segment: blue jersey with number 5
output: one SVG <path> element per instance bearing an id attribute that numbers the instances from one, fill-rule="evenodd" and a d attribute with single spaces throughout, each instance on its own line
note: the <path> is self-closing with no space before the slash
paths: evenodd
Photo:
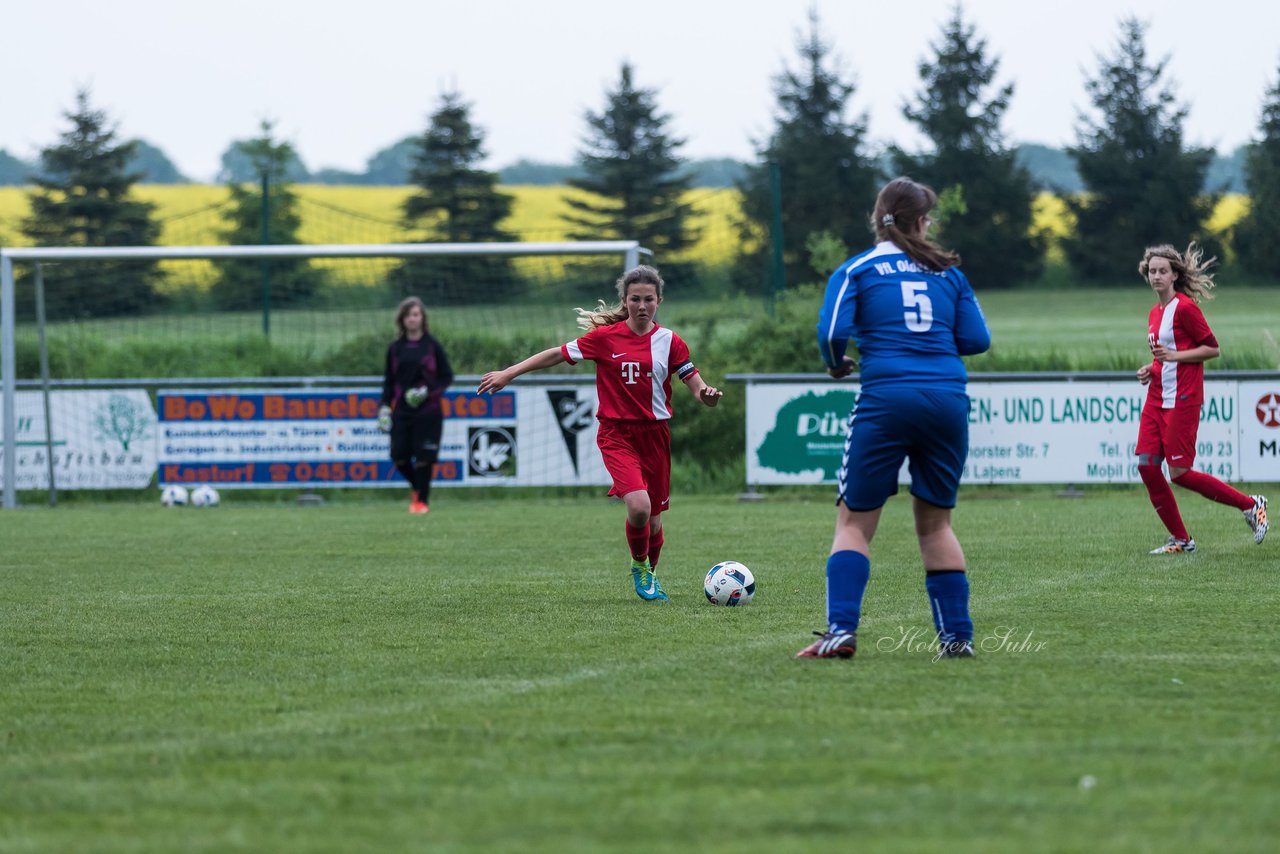
<path id="1" fill-rule="evenodd" d="M 990 331 L 967 278 L 955 266 L 939 273 L 922 268 L 892 242 L 882 242 L 872 249 L 846 261 L 829 279 L 817 331 L 822 358 L 829 368 L 840 367 L 850 338 L 858 348 L 862 389 L 882 385 L 915 386 L 964 391 L 967 375 L 960 356 L 984 352 L 990 345 Z"/>

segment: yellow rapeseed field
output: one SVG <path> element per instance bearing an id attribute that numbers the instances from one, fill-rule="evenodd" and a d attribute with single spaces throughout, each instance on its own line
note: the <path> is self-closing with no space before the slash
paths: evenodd
<path id="1" fill-rule="evenodd" d="M 389 243 L 417 240 L 422 236 L 401 226 L 401 207 L 412 188 L 396 187 L 297 185 L 302 242 L 312 244 Z M 156 204 L 156 216 L 163 224 L 162 245 L 216 245 L 224 242 L 221 233 L 227 226 L 218 207 L 228 202 L 227 188 L 215 185 L 143 185 L 136 188 L 136 197 Z M 511 186 L 500 188 L 515 197 L 513 213 L 502 225 L 524 241 L 556 241 L 568 239 L 569 226 L 560 218 L 570 210 L 564 197 L 577 191 L 561 186 Z M 687 254 L 689 259 L 715 265 L 728 261 L 736 252 L 738 238 L 734 222 L 741 215 L 737 190 L 702 188 L 689 191 L 688 200 L 699 213 L 700 242 Z M 21 232 L 21 221 L 29 212 L 25 188 L 0 187 L 0 246 L 20 246 L 29 244 Z M 1070 227 L 1062 200 L 1045 193 L 1036 202 L 1036 224 L 1056 238 L 1065 235 Z M 1229 194 L 1222 199 L 1209 223 L 1210 230 L 1221 231 L 1237 221 L 1247 210 L 1247 197 Z"/>

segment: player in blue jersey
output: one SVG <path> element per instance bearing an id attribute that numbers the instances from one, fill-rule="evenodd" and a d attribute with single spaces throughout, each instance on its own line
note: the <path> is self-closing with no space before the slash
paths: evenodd
<path id="1" fill-rule="evenodd" d="M 870 546 L 885 502 L 898 491 L 898 474 L 904 460 L 909 460 L 916 532 L 926 574 L 925 585 L 939 641 L 938 657 L 961 658 L 974 656 L 965 557 L 950 523 L 968 447 L 967 373 L 960 356 L 984 352 L 990 346 L 990 333 L 968 279 L 957 268 L 960 258 L 927 238 L 936 195 L 929 187 L 898 177 L 880 190 L 872 217 L 878 245 L 846 261 L 829 279 L 818 326 L 818 343 L 828 371 L 835 379 L 849 376 L 858 364 L 845 351 L 852 338 L 861 358 L 861 390 L 847 427 L 843 467 L 839 475 L 835 535 L 827 566 L 827 630 L 797 655 L 806 658 L 852 658 L 863 598 L 870 574 Z"/>

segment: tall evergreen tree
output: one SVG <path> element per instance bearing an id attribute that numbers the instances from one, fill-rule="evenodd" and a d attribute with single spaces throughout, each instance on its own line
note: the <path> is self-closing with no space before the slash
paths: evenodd
<path id="1" fill-rule="evenodd" d="M 217 182 L 227 184 L 241 184 L 259 181 L 261 176 L 261 165 L 253 156 L 254 147 L 262 137 L 248 139 L 233 140 L 220 157 L 220 169 L 216 177 Z M 310 172 L 295 149 L 291 145 L 286 155 L 287 161 L 281 166 L 273 166 L 287 182 L 294 183 L 307 182 L 310 178 Z"/>
<path id="2" fill-rule="evenodd" d="M 297 196 L 292 189 L 288 178 L 290 166 L 298 160 L 291 143 L 275 139 L 273 121 L 263 120 L 259 137 L 238 143 L 239 155 L 256 170 L 257 181 L 227 184 L 232 199 L 224 215 L 227 224 L 221 235 L 229 245 L 297 245 L 303 243 L 298 234 L 301 223 Z M 255 260 L 226 260 L 214 262 L 219 274 L 210 291 L 215 304 L 225 309 L 252 310 L 264 305 L 263 262 Z M 310 300 L 323 284 L 326 276 L 307 259 L 273 259 L 266 265 L 269 305 L 295 305 Z M 264 236 L 262 178 L 267 177 L 267 228 Z"/>
<path id="3" fill-rule="evenodd" d="M 1007 288 L 1037 277 L 1043 266 L 1045 238 L 1032 232 L 1035 189 L 1030 172 L 1018 163 L 1016 149 L 1006 145 L 1000 125 L 1014 91 L 1011 83 L 986 96 L 998 70 L 998 59 L 986 59 L 987 41 L 976 38 L 974 27 L 966 24 L 958 5 L 934 49 L 934 62 L 921 61 L 918 68 L 923 85 L 915 106 L 906 106 L 904 113 L 932 143 L 933 151 L 912 156 L 895 148 L 892 153 L 896 171 L 932 186 L 937 192 L 957 191 L 964 206 L 946 219 L 942 242 L 961 253 L 965 271 L 979 287 Z"/>
<path id="4" fill-rule="evenodd" d="M 572 212 L 564 217 L 571 228 L 570 238 L 580 240 L 636 239 L 653 251 L 669 277 L 677 269 L 669 259 L 695 243 L 700 233 L 695 226 L 696 212 L 685 199 L 693 178 L 679 152 L 686 140 L 672 136 L 668 128 L 671 116 L 660 112 L 655 89 L 636 87 L 632 64 L 623 62 L 616 88 L 607 91 L 604 110 L 585 113 L 588 127 L 576 160 L 583 175 L 569 179 L 569 185 L 592 195 L 587 198 L 568 197 L 566 201 Z"/>
<path id="5" fill-rule="evenodd" d="M 1082 279 L 1102 283 L 1130 283 L 1144 246 L 1165 243 L 1184 245 L 1190 239 L 1200 240 L 1212 254 L 1221 254 L 1204 227 L 1221 194 L 1204 194 L 1205 177 L 1214 153 L 1212 149 L 1186 147 L 1182 127 L 1188 109 L 1176 103 L 1172 87 L 1162 82 L 1167 59 L 1148 65 L 1144 25 L 1132 17 L 1121 22 L 1121 36 L 1116 56 L 1103 58 L 1097 77 L 1087 81 L 1086 89 L 1101 119 L 1097 122 L 1081 114 L 1077 145 L 1069 149 L 1085 187 L 1084 195 L 1065 197 L 1065 203 L 1076 221 L 1075 233 L 1063 243 L 1069 262 Z"/>
<path id="6" fill-rule="evenodd" d="M 1249 211 L 1234 228 L 1234 243 L 1239 263 L 1245 270 L 1274 281 L 1280 272 L 1280 72 L 1274 86 L 1267 90 L 1259 127 L 1262 138 L 1248 148 L 1245 164 L 1247 190 L 1250 198 Z"/>
<path id="7" fill-rule="evenodd" d="M 405 228 L 424 230 L 423 242 L 474 243 L 517 241 L 516 236 L 499 225 L 511 214 L 514 198 L 497 190 L 498 174 L 478 168 L 485 155 L 483 131 L 471 122 L 471 106 L 456 92 L 445 92 L 425 131 L 414 139 L 409 180 L 418 189 L 403 202 L 402 211 Z M 519 278 L 508 258 L 501 255 L 409 258 L 389 276 L 394 295 L 418 295 L 430 303 L 451 302 L 478 302 L 512 293 L 519 289 Z"/>
<path id="8" fill-rule="evenodd" d="M 131 198 L 131 190 L 141 176 L 128 170 L 136 149 L 136 142 L 119 143 L 104 111 L 92 109 L 87 89 L 77 92 L 75 110 L 64 114 L 71 126 L 55 145 L 42 150 L 40 175 L 34 176 L 35 190 L 29 194 L 31 213 L 22 223 L 22 231 L 37 246 L 111 247 L 155 245 L 162 228 L 153 218 L 154 205 Z M 45 266 L 46 309 L 51 317 L 124 315 L 136 313 L 156 305 L 155 285 L 160 275 L 156 262 L 97 262 Z"/>
<path id="9" fill-rule="evenodd" d="M 756 146 L 757 162 L 747 166 L 744 178 L 739 182 L 744 218 L 738 225 L 744 250 L 736 263 L 736 281 L 766 285 L 771 248 L 769 240 L 773 217 L 772 163 L 779 169 L 785 279 L 792 284 L 814 280 L 806 247 L 811 234 L 824 231 L 850 247 L 862 247 L 873 237 L 868 220 L 882 175 L 875 159 L 866 152 L 867 121 L 865 113 L 850 121 L 845 118 L 846 107 L 856 88 L 852 80 L 843 78 L 828 45 L 820 39 L 817 11 L 810 11 L 809 31 L 796 40 L 801 62 L 798 70 L 786 69 L 774 79 L 775 127 L 767 141 Z"/>

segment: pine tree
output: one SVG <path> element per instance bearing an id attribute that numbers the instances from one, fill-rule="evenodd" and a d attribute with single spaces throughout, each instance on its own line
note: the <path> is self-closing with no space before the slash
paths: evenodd
<path id="1" fill-rule="evenodd" d="M 244 184 L 258 182 L 261 178 L 261 168 L 252 152 L 260 137 L 232 141 L 220 157 L 220 169 L 216 177 L 217 182 L 227 184 Z M 288 152 L 281 155 L 287 159 L 283 165 L 277 164 L 272 167 L 287 183 L 301 183 L 311 179 L 311 173 L 291 145 Z"/>
<path id="2" fill-rule="evenodd" d="M 1118 54 L 1103 60 L 1097 77 L 1085 83 L 1090 99 L 1102 118 L 1097 123 L 1082 114 L 1077 145 L 1069 149 L 1085 187 L 1085 194 L 1064 199 L 1076 222 L 1075 233 L 1064 242 L 1067 257 L 1076 273 L 1088 281 L 1114 284 L 1129 283 L 1145 246 L 1168 243 L 1181 246 L 1193 238 L 1204 244 L 1209 254 L 1222 255 L 1204 227 L 1220 195 L 1202 193 L 1206 174 L 1213 157 L 1213 149 L 1185 147 L 1182 126 L 1188 109 L 1176 103 L 1173 88 L 1162 81 L 1167 59 L 1148 65 L 1144 25 L 1132 17 L 1122 22 Z"/>
<path id="3" fill-rule="evenodd" d="M 654 252 L 668 279 L 679 276 L 680 265 L 670 259 L 697 242 L 696 213 L 686 199 L 693 179 L 678 151 L 686 141 L 671 135 L 667 127 L 671 116 L 660 112 L 656 90 L 636 87 L 632 65 L 623 62 L 617 87 L 607 92 L 604 110 L 586 113 L 588 129 L 576 159 L 583 176 L 569 179 L 570 186 L 592 195 L 586 198 L 569 197 L 565 200 L 573 212 L 563 218 L 571 226 L 570 237 L 576 240 L 602 240 L 635 239 Z"/>
<path id="4" fill-rule="evenodd" d="M 1248 214 L 1236 224 L 1234 231 L 1234 245 L 1241 268 L 1274 281 L 1280 270 L 1280 72 L 1274 85 L 1268 89 L 1259 126 L 1262 138 L 1249 147 L 1246 157 L 1246 185 L 1250 201 Z"/>
<path id="5" fill-rule="evenodd" d="M 41 173 L 33 178 L 37 188 L 29 194 L 31 213 L 22 223 L 22 231 L 37 246 L 113 247 L 155 245 L 161 230 L 153 216 L 154 205 L 131 198 L 131 191 L 140 176 L 127 170 L 136 152 L 136 142 L 116 143 L 116 132 L 103 111 L 92 109 L 87 89 L 77 92 L 75 111 L 64 114 L 71 125 L 56 144 L 40 152 Z M 154 286 L 161 276 L 156 262 L 96 262 L 44 266 L 46 309 L 50 318 L 126 315 L 156 307 L 158 299 Z"/>
<path id="6" fill-rule="evenodd" d="M 301 219 L 298 210 L 298 199 L 287 178 L 288 170 L 297 157 L 292 144 L 274 139 L 273 121 L 263 120 L 259 137 L 238 143 L 240 155 L 253 164 L 259 177 L 257 182 L 228 184 L 231 200 L 224 216 L 228 223 L 221 236 L 229 245 L 297 245 L 303 243 L 298 235 Z M 217 306 L 232 310 L 253 310 L 264 306 L 263 262 L 254 260 L 227 260 L 214 262 L 219 274 L 209 293 Z M 274 259 L 266 263 L 269 306 L 296 305 L 311 300 L 326 280 L 324 274 L 306 259 Z M 261 175 L 267 177 L 267 234 L 263 233 Z"/>
<path id="7" fill-rule="evenodd" d="M 806 246 L 811 234 L 824 231 L 847 246 L 860 247 L 872 240 L 869 218 L 882 175 L 875 161 L 865 150 L 867 130 L 865 113 L 850 122 L 844 118 L 847 103 L 855 91 L 854 82 L 843 79 L 834 59 L 829 64 L 830 46 L 819 38 L 818 14 L 811 11 L 809 32 L 796 41 L 801 61 L 799 70 L 786 69 L 775 79 L 774 92 L 777 102 L 774 130 L 765 144 L 757 145 L 757 162 L 748 166 L 740 187 L 744 217 L 738 226 L 744 250 L 736 263 L 735 278 L 739 283 L 767 285 L 771 249 L 769 238 L 773 216 L 770 164 L 777 164 L 780 175 L 785 277 L 792 285 L 814 280 Z"/>
<path id="8" fill-rule="evenodd" d="M 1016 149 L 1006 145 L 1000 125 L 1014 91 L 1011 83 L 986 97 L 998 70 L 998 59 L 986 60 L 987 41 L 976 38 L 974 26 L 966 25 L 958 5 L 934 48 L 934 63 L 922 62 L 918 66 L 922 85 L 915 107 L 907 106 L 903 112 L 932 143 L 934 151 L 913 156 L 896 149 L 892 152 L 896 171 L 932 186 L 940 194 L 951 190 L 963 203 L 963 209 L 947 217 L 940 239 L 947 247 L 961 252 L 963 269 L 979 287 L 1008 288 L 1038 277 L 1042 267 L 1046 241 L 1037 233 L 1032 233 L 1035 188 L 1029 171 L 1018 163 Z"/>
<path id="9" fill-rule="evenodd" d="M 402 203 L 404 227 L 426 231 L 421 242 L 473 243 L 517 241 L 517 236 L 501 227 L 500 223 L 511 214 L 514 198 L 497 190 L 498 174 L 477 167 L 486 155 L 483 132 L 470 121 L 471 106 L 456 92 L 445 92 L 425 131 L 413 141 L 409 182 L 419 188 Z M 509 295 L 521 289 L 520 279 L 509 259 L 501 255 L 410 258 L 393 271 L 389 279 L 394 296 L 418 295 L 430 304 L 453 302 L 477 302 Z"/>

